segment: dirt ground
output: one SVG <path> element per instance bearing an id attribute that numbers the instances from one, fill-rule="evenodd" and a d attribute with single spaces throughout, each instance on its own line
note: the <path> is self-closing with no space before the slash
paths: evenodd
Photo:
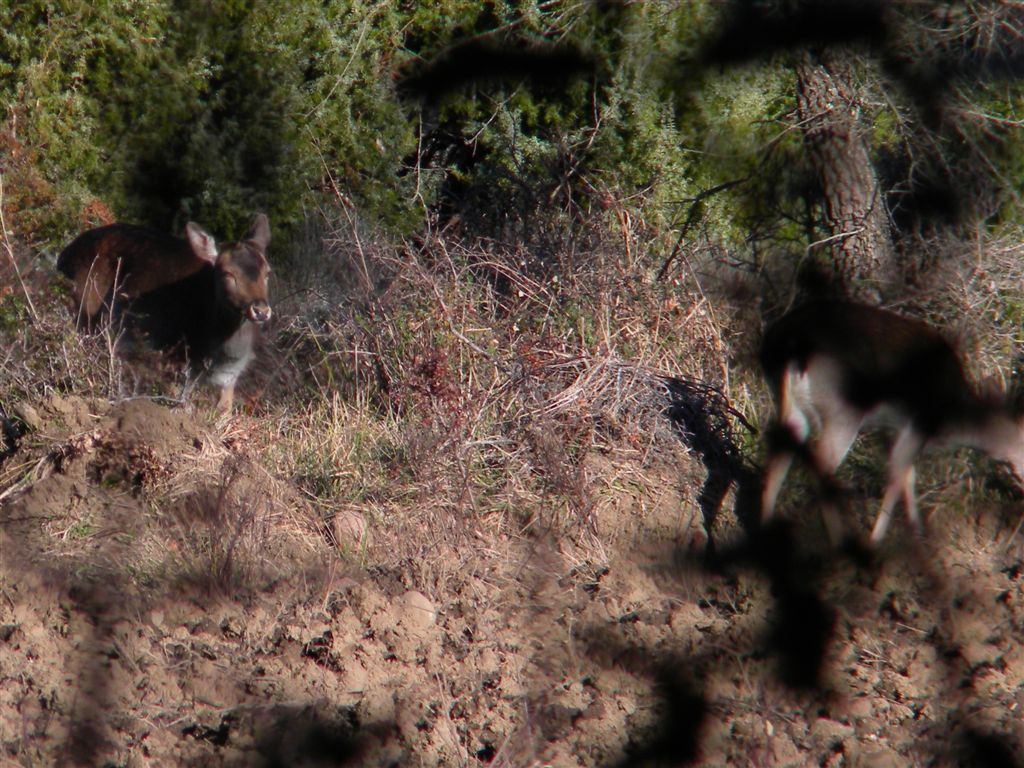
<path id="1" fill-rule="evenodd" d="M 273 436 L 267 426 L 244 414 L 217 425 L 209 414 L 137 399 L 112 405 L 53 395 L 21 408 L 32 431 L 5 463 L 22 480 L 0 491 L 0 735 L 4 765 L 173 766 L 545 766 L 931 766 L 1019 764 L 1024 683 L 1024 583 L 1019 506 L 956 509 L 963 492 L 926 495 L 930 534 L 917 544 L 898 523 L 875 557 L 825 548 L 817 515 L 791 510 L 796 521 L 750 540 L 727 511 L 715 525 L 715 557 L 702 555 L 696 498 L 703 470 L 681 445 L 676 458 L 596 453 L 585 464 L 593 506 L 578 538 L 552 538 L 540 529 L 502 538 L 478 520 L 475 546 L 450 547 L 441 531 L 422 531 L 421 552 L 441 555 L 428 570 L 387 550 L 398 521 L 366 517 L 357 508 L 323 524 L 292 484 L 274 476 L 260 457 Z M 846 517 L 852 530 L 867 531 L 867 511 Z"/>

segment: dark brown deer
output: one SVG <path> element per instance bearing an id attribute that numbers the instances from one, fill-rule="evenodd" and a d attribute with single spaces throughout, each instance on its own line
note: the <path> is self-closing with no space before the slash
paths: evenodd
<path id="1" fill-rule="evenodd" d="M 893 427 L 896 435 L 889 457 L 887 485 L 871 536 L 872 545 L 883 539 L 896 503 L 902 497 L 910 524 L 918 533 L 922 526 L 914 493 L 914 464 L 922 450 L 929 445 L 971 446 L 1009 464 L 1020 484 L 1024 475 L 1024 423 L 1011 413 L 1002 399 L 980 395 L 968 382 L 960 360 L 951 344 L 930 325 L 879 309 L 851 303 L 822 301 L 805 304 L 781 318 L 765 332 L 760 360 L 777 399 L 780 437 L 770 451 L 762 495 L 762 521 L 771 520 L 779 493 L 795 453 L 805 447 L 813 431 L 818 436 L 808 450 L 809 461 L 821 480 L 828 484 L 861 429 L 875 425 Z M 838 538 L 836 513 L 827 506 L 829 530 L 834 540 Z"/>
<path id="2" fill-rule="evenodd" d="M 118 224 L 92 229 L 78 236 L 58 257 L 57 268 L 70 279 L 79 325 L 92 330 L 105 318 L 122 323 L 133 333 L 143 336 L 155 349 L 166 349 L 184 344 L 193 379 L 201 375 L 220 389 L 219 409 L 231 411 L 236 382 L 252 358 L 259 329 L 271 316 L 267 287 L 269 268 L 265 254 L 271 236 L 267 216 L 258 214 L 246 239 L 218 247 L 213 237 L 192 221 L 187 225 L 185 241 L 141 226 Z"/>

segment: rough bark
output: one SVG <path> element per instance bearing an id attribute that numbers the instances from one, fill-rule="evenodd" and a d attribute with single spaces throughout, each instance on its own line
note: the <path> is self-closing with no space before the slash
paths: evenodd
<path id="1" fill-rule="evenodd" d="M 815 245 L 831 249 L 836 277 L 848 295 L 874 301 L 898 276 L 888 215 L 869 154 L 860 113 L 860 103 L 848 52 L 831 51 L 822 53 L 803 52 L 796 62 L 798 114 L 809 158 L 818 178 L 823 196 L 823 216 L 828 236 Z"/>

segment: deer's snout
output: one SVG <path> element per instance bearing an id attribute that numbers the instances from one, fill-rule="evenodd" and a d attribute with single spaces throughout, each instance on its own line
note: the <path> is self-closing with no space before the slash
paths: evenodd
<path id="1" fill-rule="evenodd" d="M 266 323 L 270 319 L 272 312 L 268 302 L 261 300 L 249 304 L 248 313 L 249 319 L 256 323 L 261 324 Z"/>

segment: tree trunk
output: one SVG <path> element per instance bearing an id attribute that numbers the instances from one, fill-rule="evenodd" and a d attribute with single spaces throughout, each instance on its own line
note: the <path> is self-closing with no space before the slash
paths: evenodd
<path id="1" fill-rule="evenodd" d="M 860 117 L 860 103 L 850 63 L 851 54 L 839 50 L 818 53 L 806 52 L 799 55 L 796 63 L 798 115 L 810 161 L 816 173 L 823 196 L 823 214 L 828 236 L 815 245 L 832 249 L 835 276 L 848 295 L 876 301 L 886 286 L 899 278 L 888 215 L 869 154 Z"/>

